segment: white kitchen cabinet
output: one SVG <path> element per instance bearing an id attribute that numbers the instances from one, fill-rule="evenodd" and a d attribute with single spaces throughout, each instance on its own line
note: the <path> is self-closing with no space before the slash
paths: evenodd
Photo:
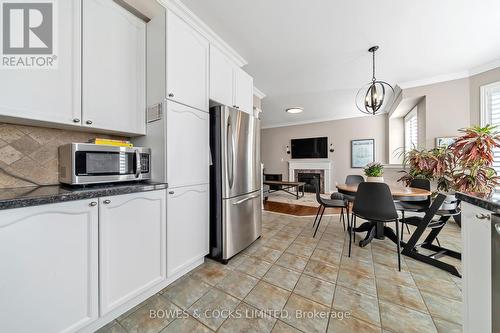
<path id="1" fill-rule="evenodd" d="M 167 11 L 166 34 L 167 41 L 166 44 L 166 77 L 166 88 L 167 90 L 166 95 L 168 99 L 208 112 L 209 104 L 209 42 L 204 38 L 199 33 L 171 11 Z"/>
<path id="2" fill-rule="evenodd" d="M 209 253 L 209 184 L 170 189 L 167 198 L 167 275 L 169 278 L 180 272 L 202 258 Z"/>
<path id="3" fill-rule="evenodd" d="M 98 318 L 98 211 L 97 200 L 81 200 L 76 201 L 0 211 L 0 331 L 9 333 L 22 332 L 74 332 Z"/>
<path id="4" fill-rule="evenodd" d="M 170 187 L 178 187 L 210 183 L 209 182 L 209 114 L 205 112 L 183 105 L 168 100 L 167 105 L 166 134 L 167 156 L 166 160 L 167 166 L 167 181 Z"/>
<path id="5" fill-rule="evenodd" d="M 99 233 L 100 251 L 99 256 L 100 278 L 100 314 L 104 315 L 156 285 L 166 280 L 166 205 L 165 190 L 99 198 L 99 220 L 100 226 Z"/>
<path id="6" fill-rule="evenodd" d="M 253 115 L 253 78 L 240 68 L 234 68 L 233 73 L 233 105 L 240 110 Z"/>
<path id="7" fill-rule="evenodd" d="M 491 255 L 491 212 L 462 201 L 462 228 L 461 228 L 463 244 L 462 254 L 463 276 L 462 280 L 464 316 L 463 325 L 464 332 L 492 332 L 492 307 L 491 270 L 492 266 Z"/>
<path id="8" fill-rule="evenodd" d="M 253 78 L 240 68 L 235 65 L 215 46 L 210 46 L 210 99 L 221 104 L 234 107 L 253 115 Z"/>
<path id="9" fill-rule="evenodd" d="M 84 0 L 83 5 L 83 41 L 82 114 L 82 125 L 87 127 L 136 134 L 145 134 L 146 92 L 146 23 L 123 8 L 113 1 L 105 0 Z"/>
<path id="10" fill-rule="evenodd" d="M 229 106 L 233 106 L 233 71 L 235 66 L 217 47 L 210 45 L 210 99 L 221 104 Z"/>
<path id="11" fill-rule="evenodd" d="M 57 47 L 54 52 L 57 57 L 57 68 L 49 69 L 11 69 L 1 70 L 0 81 L 0 120 L 7 120 L 15 119 L 19 120 L 69 125 L 80 125 L 81 111 L 81 34 L 80 24 L 81 12 L 81 0 L 66 0 L 57 2 L 57 11 L 55 11 L 57 26 Z"/>

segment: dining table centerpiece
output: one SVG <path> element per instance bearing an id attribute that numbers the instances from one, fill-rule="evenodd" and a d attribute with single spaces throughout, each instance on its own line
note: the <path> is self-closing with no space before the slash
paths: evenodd
<path id="1" fill-rule="evenodd" d="M 383 165 L 381 163 L 377 162 L 374 162 L 367 164 L 364 169 L 365 176 L 367 177 L 367 182 L 379 182 L 383 183 L 384 181 L 383 175 L 384 171 Z"/>

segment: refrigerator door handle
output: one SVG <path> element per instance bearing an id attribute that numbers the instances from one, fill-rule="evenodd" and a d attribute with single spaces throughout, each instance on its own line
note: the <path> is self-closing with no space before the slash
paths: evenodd
<path id="1" fill-rule="evenodd" d="M 233 205 L 238 205 L 250 200 L 260 197 L 260 192 L 259 194 L 246 198 L 245 198 L 233 203 Z"/>
<path id="2" fill-rule="evenodd" d="M 233 137 L 231 121 L 231 117 L 229 116 L 227 122 L 228 120 L 227 129 L 227 134 L 226 138 L 227 142 L 228 158 L 227 157 L 228 169 L 228 174 L 229 188 L 233 188 L 234 176 L 234 148 Z"/>

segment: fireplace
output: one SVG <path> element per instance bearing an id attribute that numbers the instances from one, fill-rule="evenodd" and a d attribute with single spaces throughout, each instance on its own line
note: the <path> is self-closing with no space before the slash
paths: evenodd
<path id="1" fill-rule="evenodd" d="M 316 179 L 320 180 L 320 176 L 322 176 L 318 173 L 298 173 L 298 177 L 297 178 L 299 182 L 305 182 L 306 184 L 304 187 L 304 192 L 315 193 L 316 191 L 315 192 L 314 180 Z"/>
<path id="2" fill-rule="evenodd" d="M 314 193 L 316 192 L 314 184 L 314 180 L 317 179 L 319 180 L 320 188 L 320 193 L 324 193 L 324 170 L 310 170 L 300 169 L 295 171 L 295 179 L 300 182 L 305 182 L 306 184 L 304 187 L 304 192 Z"/>
<path id="3" fill-rule="evenodd" d="M 331 161 L 327 160 L 301 161 L 291 160 L 289 163 L 289 181 L 298 181 L 298 173 L 307 173 L 320 174 L 320 192 L 326 194 L 332 193 L 331 182 L 331 176 L 332 172 L 331 165 Z"/>

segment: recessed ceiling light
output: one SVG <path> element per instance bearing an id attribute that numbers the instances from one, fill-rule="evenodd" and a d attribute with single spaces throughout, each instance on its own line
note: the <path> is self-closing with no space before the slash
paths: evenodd
<path id="1" fill-rule="evenodd" d="M 288 113 L 295 114 L 303 112 L 305 110 L 301 107 L 290 107 L 292 108 L 287 108 L 286 111 Z"/>

